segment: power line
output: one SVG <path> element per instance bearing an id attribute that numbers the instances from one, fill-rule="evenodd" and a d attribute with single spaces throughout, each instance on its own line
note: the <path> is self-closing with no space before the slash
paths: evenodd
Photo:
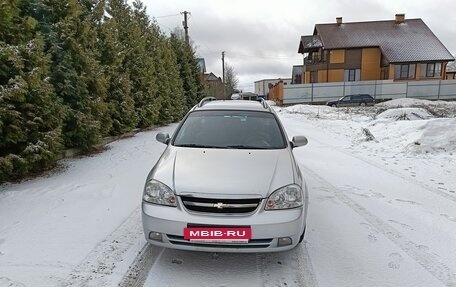
<path id="1" fill-rule="evenodd" d="M 153 18 L 159 19 L 157 18 L 164 18 L 171 17 L 180 16 L 180 14 L 173 14 L 169 15 L 157 16 L 153 16 Z"/>
<path id="2" fill-rule="evenodd" d="M 231 57 L 250 58 L 255 58 L 268 59 L 285 60 L 290 59 L 290 60 L 294 59 L 299 60 L 301 59 L 299 55 L 298 55 L 295 57 L 277 56 L 256 55 L 248 54 L 244 54 L 236 52 L 230 51 L 230 54 L 234 56 Z"/>

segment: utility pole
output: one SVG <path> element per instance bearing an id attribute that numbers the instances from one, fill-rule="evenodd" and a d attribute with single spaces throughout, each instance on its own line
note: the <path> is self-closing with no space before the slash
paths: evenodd
<path id="1" fill-rule="evenodd" d="M 225 79 L 225 66 L 224 61 L 225 53 L 226 52 L 222 51 L 222 75 L 223 91 L 223 95 L 224 99 L 226 98 L 226 94 Z"/>
<path id="2" fill-rule="evenodd" d="M 189 45 L 189 41 L 188 28 L 187 15 L 191 13 L 187 11 L 185 11 L 180 13 L 184 15 L 184 18 L 183 25 L 185 33 L 185 40 L 187 44 L 188 45 Z"/>

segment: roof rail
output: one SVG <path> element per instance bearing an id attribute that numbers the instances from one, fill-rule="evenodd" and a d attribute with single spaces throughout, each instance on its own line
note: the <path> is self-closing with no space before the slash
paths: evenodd
<path id="1" fill-rule="evenodd" d="M 198 104 L 198 107 L 202 107 L 206 102 L 208 102 L 216 100 L 216 98 L 214 97 L 207 97 L 203 98 Z"/>
<path id="2" fill-rule="evenodd" d="M 270 109 L 270 107 L 266 100 L 263 98 L 259 98 L 258 101 L 262 104 L 263 108 L 268 109 Z"/>

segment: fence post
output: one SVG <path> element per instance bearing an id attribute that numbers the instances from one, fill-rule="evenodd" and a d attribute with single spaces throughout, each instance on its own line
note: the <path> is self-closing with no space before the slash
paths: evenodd
<path id="1" fill-rule="evenodd" d="M 341 96 L 345 96 L 345 81 L 343 81 L 343 95 Z"/>
<path id="2" fill-rule="evenodd" d="M 314 91 L 313 87 L 314 89 L 314 83 L 311 83 L 311 104 L 313 104 L 313 98 L 314 94 L 313 96 L 314 92 L 313 89 Z"/>
<path id="3" fill-rule="evenodd" d="M 374 100 L 376 100 L 376 96 L 377 86 L 377 80 L 375 80 L 374 85 Z"/>
<path id="4" fill-rule="evenodd" d="M 409 83 L 407 80 L 406 85 L 406 91 L 405 98 L 409 97 L 408 96 L 408 83 Z"/>
<path id="5" fill-rule="evenodd" d="M 441 81 L 443 80 L 439 80 L 438 92 L 437 99 L 438 101 L 440 99 L 441 85 Z"/>

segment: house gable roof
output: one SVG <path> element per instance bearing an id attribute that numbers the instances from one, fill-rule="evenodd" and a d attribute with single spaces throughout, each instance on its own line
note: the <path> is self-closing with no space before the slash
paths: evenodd
<path id="1" fill-rule="evenodd" d="M 205 73 L 203 76 L 203 80 L 206 81 L 220 81 L 221 83 L 221 78 L 216 76 L 216 75 L 211 72 L 209 73 Z"/>
<path id="2" fill-rule="evenodd" d="M 451 54 L 428 27 L 421 19 L 408 19 L 401 23 L 396 24 L 395 20 L 364 22 L 357 22 L 337 24 L 319 24 L 315 25 L 314 34 L 320 36 L 324 49 L 342 49 L 372 47 L 379 47 L 388 62 L 392 63 L 411 62 L 440 61 L 453 61 L 454 59 Z"/>
<path id="3" fill-rule="evenodd" d="M 301 36 L 301 39 L 300 44 L 298 49 L 298 53 L 303 53 L 307 52 L 323 47 L 323 45 L 321 39 L 319 35 L 313 35 L 309 36 Z"/>

